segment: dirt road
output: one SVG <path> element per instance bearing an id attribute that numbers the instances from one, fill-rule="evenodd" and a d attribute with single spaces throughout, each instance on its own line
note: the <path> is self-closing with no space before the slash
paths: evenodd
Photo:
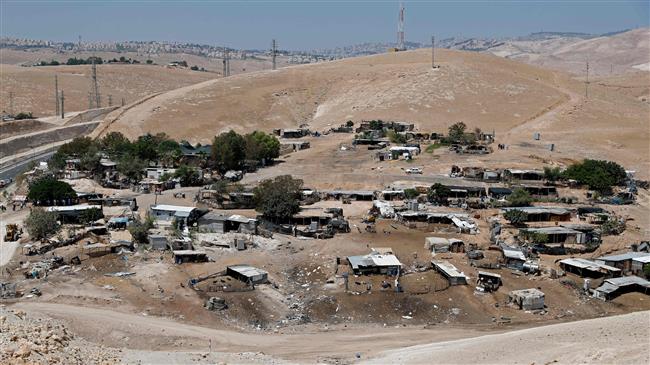
<path id="1" fill-rule="evenodd" d="M 551 325 L 452 341 L 440 342 L 389 351 L 367 362 L 371 364 L 401 364 L 405 363 L 418 364 L 430 363 L 433 358 L 440 364 L 543 364 L 555 363 L 576 364 L 580 363 L 597 364 L 650 364 L 650 351 L 647 344 L 650 333 L 650 312 L 645 311 L 618 316 Z"/>
<path id="2" fill-rule="evenodd" d="M 130 360 L 137 358 L 147 362 L 163 353 L 172 352 L 177 363 L 196 356 L 197 351 L 217 351 L 221 353 L 239 353 L 252 352 L 283 360 L 303 362 L 321 362 L 330 360 L 355 361 L 357 355 L 371 363 L 429 363 L 433 357 L 439 363 L 548 363 L 556 360 L 562 363 L 647 363 L 650 357 L 646 342 L 650 332 L 650 312 L 639 312 L 619 316 L 551 325 L 508 332 L 504 329 L 486 334 L 480 330 L 455 327 L 424 329 L 410 327 L 388 328 L 369 328 L 365 327 L 309 330 L 302 333 L 256 334 L 214 329 L 185 324 L 174 320 L 113 311 L 109 310 L 50 303 L 18 303 L 14 307 L 60 319 L 68 323 L 72 330 L 89 341 L 112 347 L 123 347 L 129 349 L 123 352 Z M 388 349 L 379 355 L 377 349 Z"/>

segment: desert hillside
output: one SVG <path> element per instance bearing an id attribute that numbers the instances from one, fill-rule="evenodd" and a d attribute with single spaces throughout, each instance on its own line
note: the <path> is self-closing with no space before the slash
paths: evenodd
<path id="1" fill-rule="evenodd" d="M 650 138 L 647 115 L 650 111 L 645 84 L 650 86 L 650 73 L 638 71 L 631 76 L 595 79 L 589 86 L 589 97 L 585 98 L 585 84 L 568 74 L 544 69 L 491 55 L 471 52 L 439 50 L 437 59 L 441 68 L 432 70 L 428 49 L 356 58 L 320 64 L 291 67 L 213 80 L 164 93 L 123 111 L 116 120 L 110 119 L 98 132 L 120 131 L 132 138 L 147 132 L 164 132 L 176 138 L 205 143 L 216 134 L 232 128 L 241 132 L 256 129 L 290 128 L 306 123 L 314 130 L 323 130 L 348 120 L 378 119 L 414 122 L 420 130 L 444 132 L 451 123 L 463 121 L 471 128 L 477 127 L 497 133 L 497 140 L 516 147 L 531 142 L 533 132 L 542 132 L 544 144 L 555 144 L 555 154 L 547 158 L 610 158 L 641 172 L 646 170 L 649 160 L 647 142 Z M 518 152 L 524 157 L 544 152 L 525 147 Z"/>
<path id="2" fill-rule="evenodd" d="M 503 132 L 566 99 L 565 94 L 539 81 L 553 79 L 553 73 L 523 64 L 484 54 L 443 50 L 439 51 L 440 69 L 431 69 L 429 51 L 419 50 L 395 54 L 386 54 L 342 60 L 333 62 L 284 68 L 276 71 L 259 72 L 211 81 L 162 94 L 129 110 L 108 129 L 126 132 L 132 137 L 148 131 L 163 131 L 174 137 L 206 142 L 215 134 L 231 128 L 238 130 L 286 128 L 308 123 L 312 129 L 321 129 L 350 120 L 354 121 L 375 118 L 416 122 L 422 130 L 444 130 L 451 124 L 461 120 L 472 126 L 478 126 Z"/>
<path id="3" fill-rule="evenodd" d="M 59 90 L 64 90 L 66 111 L 76 111 L 88 109 L 88 95 L 91 84 L 90 75 L 91 65 L 69 66 L 25 67 L 0 63 L 0 110 L 9 111 L 9 92 L 13 93 L 14 112 L 26 111 L 31 112 L 36 116 L 48 116 L 54 114 L 55 110 L 54 93 L 54 75 L 58 75 Z M 127 104 L 152 93 L 170 90 L 218 77 L 215 73 L 193 71 L 180 69 L 172 69 L 161 66 L 149 65 L 99 65 L 97 69 L 100 93 L 102 97 L 102 106 L 108 106 L 108 95 L 112 95 L 113 105 L 119 105 L 123 97 Z M 3 59 L 7 50 L 2 49 Z"/>
<path id="4" fill-rule="evenodd" d="M 613 35 L 587 39 L 561 37 L 543 40 L 509 41 L 497 47 L 491 48 L 487 51 L 501 56 L 549 68 L 566 71 L 579 75 L 584 75 L 586 71 L 586 61 L 589 61 L 591 75 L 607 75 L 638 71 L 650 71 L 650 28 L 640 28 Z"/>

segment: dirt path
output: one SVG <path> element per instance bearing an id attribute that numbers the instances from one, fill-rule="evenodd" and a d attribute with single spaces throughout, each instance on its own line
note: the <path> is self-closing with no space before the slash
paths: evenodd
<path id="1" fill-rule="evenodd" d="M 650 334 L 650 312 L 645 311 L 618 316 L 551 325 L 452 341 L 434 343 L 385 352 L 378 357 L 366 362 L 372 364 L 401 363 L 424 364 L 436 358 L 436 363 L 445 364 L 536 364 L 562 363 L 571 364 L 583 363 L 594 364 L 650 364 L 650 351 L 647 345 Z"/>
<path id="2" fill-rule="evenodd" d="M 18 223 L 22 224 L 30 210 L 24 209 L 15 212 L 11 211 L 11 206 L 9 206 L 7 212 L 0 215 L 0 268 L 4 267 L 11 259 L 19 245 L 18 242 L 4 242 L 6 231 L 6 224 L 14 223 Z"/>
<path id="3" fill-rule="evenodd" d="M 102 309 L 50 303 L 18 303 L 14 307 L 27 311 L 42 314 L 65 321 L 74 332 L 89 341 L 112 347 L 124 347 L 134 350 L 161 351 L 207 351 L 211 347 L 214 351 L 225 352 L 260 352 L 291 361 L 312 362 L 327 358 L 337 358 L 352 361 L 358 352 L 366 357 L 380 349 L 395 349 L 437 340 L 448 340 L 480 335 L 485 332 L 466 328 L 418 329 L 412 327 L 386 328 L 375 326 L 364 328 L 326 330 L 320 328 L 293 334 L 244 333 L 228 330 L 221 330 L 185 324 L 170 319 L 119 312 Z"/>

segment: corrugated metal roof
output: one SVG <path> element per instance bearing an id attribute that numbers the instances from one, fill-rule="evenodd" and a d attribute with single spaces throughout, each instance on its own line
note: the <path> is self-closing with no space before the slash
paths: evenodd
<path id="1" fill-rule="evenodd" d="M 606 261 L 623 261 L 630 260 L 636 258 L 646 257 L 650 258 L 650 254 L 649 253 L 639 252 L 628 252 L 626 253 L 614 255 L 604 256 L 597 258 L 597 260 Z"/>
<path id="2" fill-rule="evenodd" d="M 269 274 L 265 271 L 249 265 L 232 265 L 227 267 L 227 268 L 240 274 L 247 277 L 251 277 L 261 275 L 265 275 Z"/>
<path id="3" fill-rule="evenodd" d="M 153 210 L 170 211 L 179 212 L 190 212 L 197 208 L 196 207 L 186 206 L 178 206 L 172 205 L 158 204 L 160 205 L 155 205 L 151 206 L 152 211 Z"/>
<path id="4" fill-rule="evenodd" d="M 502 208 L 502 212 L 506 212 L 510 210 L 520 210 L 528 214 L 546 214 L 544 213 L 550 214 L 563 215 L 571 213 L 569 209 L 558 207 L 508 207 L 506 208 Z"/>
<path id="5" fill-rule="evenodd" d="M 99 209 L 103 208 L 99 205 L 73 205 L 69 206 L 52 206 L 47 208 L 47 211 L 52 212 L 62 212 L 77 211 L 81 211 L 91 209 Z"/>
<path id="6" fill-rule="evenodd" d="M 591 271 L 599 271 L 602 269 L 608 270 L 606 271 L 620 272 L 620 269 L 607 265 L 593 261 L 588 260 L 580 258 L 567 258 L 569 259 L 564 259 L 558 262 L 568 265 L 576 267 L 583 269 L 587 269 Z"/>
<path id="7" fill-rule="evenodd" d="M 467 279 L 467 276 L 459 271 L 454 265 L 446 261 L 432 261 L 432 264 L 440 270 L 442 271 L 449 277 L 463 278 Z"/>

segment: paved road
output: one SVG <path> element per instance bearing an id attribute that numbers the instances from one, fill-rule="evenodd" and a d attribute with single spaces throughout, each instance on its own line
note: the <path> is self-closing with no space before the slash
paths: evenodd
<path id="1" fill-rule="evenodd" d="M 52 155 L 56 152 L 57 146 L 52 149 L 32 155 L 25 156 L 18 161 L 12 164 L 5 167 L 0 168 L 0 179 L 6 179 L 10 178 L 15 179 L 16 176 L 27 169 L 31 161 L 40 162 L 49 160 Z"/>

